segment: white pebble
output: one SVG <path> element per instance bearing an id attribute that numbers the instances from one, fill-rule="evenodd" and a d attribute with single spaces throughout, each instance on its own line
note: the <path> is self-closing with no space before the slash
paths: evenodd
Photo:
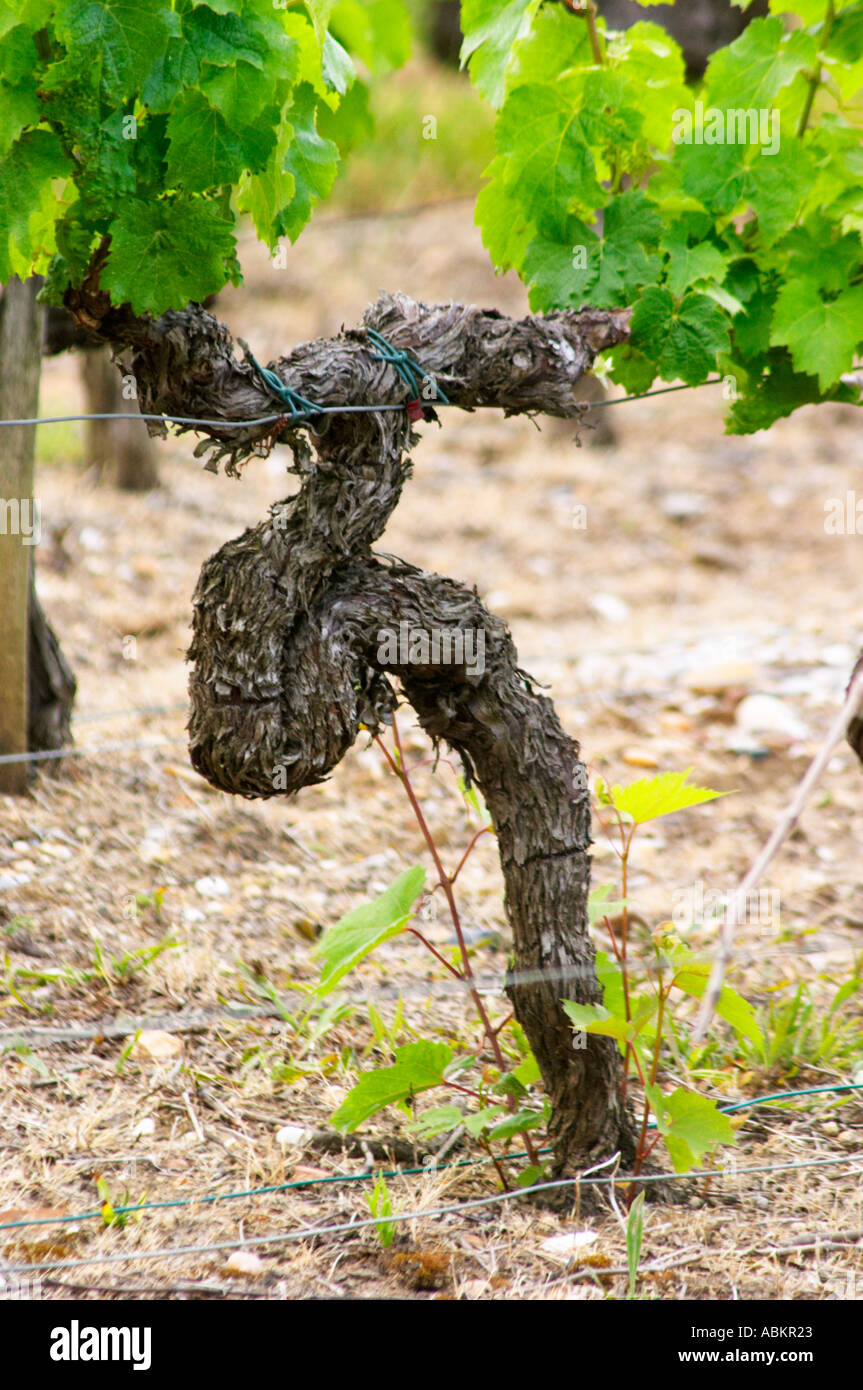
<path id="1" fill-rule="evenodd" d="M 598 593 L 590 596 L 588 600 L 589 605 L 597 615 L 610 622 L 619 624 L 628 620 L 631 615 L 630 606 L 616 595 L 605 593 Z"/>
<path id="2" fill-rule="evenodd" d="M 211 899 L 228 897 L 230 893 L 230 887 L 226 879 L 217 875 L 207 875 L 195 881 L 195 888 L 200 896 Z"/>
<path id="3" fill-rule="evenodd" d="M 302 1127 L 293 1125 L 287 1125 L 280 1128 L 276 1134 L 276 1140 L 282 1147 L 295 1146 L 301 1144 L 307 1133 L 306 1129 Z"/>

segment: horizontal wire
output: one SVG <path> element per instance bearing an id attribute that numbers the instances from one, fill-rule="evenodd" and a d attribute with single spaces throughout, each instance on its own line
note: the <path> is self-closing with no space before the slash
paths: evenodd
<path id="1" fill-rule="evenodd" d="M 698 389 L 704 386 L 720 384 L 724 379 L 717 377 L 693 385 L 687 384 L 678 385 L 616 398 L 590 402 L 586 403 L 590 410 L 597 408 L 603 408 L 662 395 L 690 389 Z"/>
<path id="2" fill-rule="evenodd" d="M 134 1214 L 145 1211 L 168 1208 L 187 1207 L 272 1194 L 289 1190 L 343 1183 L 367 1182 L 374 1178 L 392 1178 L 419 1175 L 433 1171 L 450 1171 L 458 1168 L 482 1165 L 494 1162 L 493 1158 L 482 1155 L 473 1158 L 427 1166 L 350 1174 L 338 1174 L 298 1180 L 252 1189 L 187 1198 L 153 1202 L 145 1202 L 131 1206 L 110 1206 L 113 1214 Z M 36 1218 L 0 1223 L 0 1230 L 52 1224 L 51 1225 L 103 1218 L 103 1210 L 56 1217 Z M 501 1155 L 507 1161 L 528 1157 L 526 1152 Z M 542 1148 L 538 1152 L 551 1152 L 550 1148 Z"/>
<path id="3" fill-rule="evenodd" d="M 176 1033 L 196 1031 L 224 1023 L 246 1023 L 269 1019 L 291 1020 L 284 998 L 296 994 L 298 1004 L 290 1006 L 295 1012 L 311 1001 L 308 992 L 287 988 L 278 1001 L 266 1006 L 250 1003 L 183 1014 L 121 1019 L 112 1023 L 105 1021 L 79 1029 L 28 1026 L 0 1030 L 0 1046 L 6 1050 L 17 1047 L 49 1047 L 104 1038 L 126 1037 L 155 1028 Z M 370 1003 L 449 998 L 457 994 L 503 996 L 511 989 L 555 980 L 564 987 L 572 987 L 579 979 L 592 980 L 592 967 L 570 965 L 507 970 L 506 975 L 475 972 L 470 980 L 451 977 L 425 981 L 412 988 L 393 983 L 377 988 L 355 988 L 350 996 L 338 994 L 339 1003 L 352 1007 Z M 762 949 L 773 960 L 788 955 L 799 961 L 801 955 L 818 955 L 816 950 L 802 952 L 792 941 L 784 948 L 782 943 L 771 942 Z M 826 1085 L 826 1091 L 863 1089 L 863 1082 Z M 46 968 L 33 972 L 43 977 L 53 973 L 57 979 L 63 979 L 64 967 Z M 239 1013 L 239 1008 L 261 1008 L 265 1012 Z M 637 968 L 645 963 L 635 956 L 630 962 Z M 442 945 L 456 947 L 455 939 L 451 939 Z M 753 947 L 748 954 L 753 959 L 759 952 Z M 776 1096 L 783 1099 L 789 1093 L 779 1092 Z M 418 916 L 419 927 L 427 924 Z"/>
<path id="4" fill-rule="evenodd" d="M 743 1175 L 799 1170 L 860 1161 L 862 1153 L 777 1164 L 760 1165 L 736 1170 L 731 1175 L 727 1169 L 699 1170 L 690 1173 L 642 1174 L 622 1177 L 589 1175 L 582 1177 L 560 1179 L 490 1196 L 437 1207 L 336 1223 L 326 1226 L 305 1226 L 292 1231 L 229 1241 L 91 1256 L 83 1258 L 18 1265 L 4 1263 L 3 1274 L 32 1274 L 50 1270 L 70 1269 L 128 1261 L 161 1259 L 208 1254 L 267 1245 L 277 1245 L 325 1236 L 343 1234 L 383 1225 L 455 1215 L 556 1189 L 606 1185 L 628 1186 L 634 1183 L 647 1184 L 679 1180 L 696 1181 L 708 1178 L 733 1176 L 735 1182 Z"/>
<path id="5" fill-rule="evenodd" d="M 36 417 L 16 419 L 0 419 L 0 426 L 12 426 L 19 427 L 93 420 L 136 419 L 156 421 L 167 424 L 184 424 L 218 428 L 249 428 L 260 425 L 275 423 L 285 418 L 284 412 L 263 417 L 241 420 L 210 419 L 175 415 L 137 412 L 107 412 L 64 415 L 53 417 Z M 404 410 L 405 402 L 394 403 L 325 406 L 318 406 L 306 416 L 298 415 L 296 423 L 303 424 L 312 422 L 317 414 L 369 413 Z M 604 401 L 576 403 L 590 410 L 709 385 L 719 384 L 723 378 L 713 378 L 701 383 L 678 385 Z M 428 401 L 432 408 L 462 408 L 456 402 Z M 492 405 L 478 408 L 506 408 Z"/>
<path id="6" fill-rule="evenodd" d="M 863 1082 L 855 1082 L 805 1088 L 789 1092 L 778 1092 L 750 1100 L 741 1101 L 717 1107 L 724 1113 L 732 1113 L 748 1107 L 761 1105 L 778 1100 L 793 1099 L 821 1093 L 837 1093 L 863 1089 Z"/>
<path id="7" fill-rule="evenodd" d="M 73 712 L 73 719 L 75 724 L 99 722 L 115 718 L 133 718 L 143 716 L 188 713 L 189 706 L 187 701 L 170 705 L 157 705 L 105 711 L 93 711 L 81 713 Z"/>
<path id="8" fill-rule="evenodd" d="M 161 738 L 156 740 L 132 741 L 80 748 L 74 746 L 53 750 L 47 750 L 22 754 L 8 754 L 0 755 L 0 765 L 17 764 L 78 757 L 96 756 L 102 753 L 149 749 L 167 745 L 177 746 L 186 744 L 186 740 L 177 738 Z"/>
<path id="9" fill-rule="evenodd" d="M 412 1168 L 398 1168 L 391 1170 L 332 1175 L 291 1181 L 286 1183 L 224 1193 L 211 1193 L 196 1197 L 141 1203 L 130 1206 L 111 1206 L 114 1214 L 130 1214 L 159 1209 L 185 1207 L 260 1196 L 295 1189 L 342 1183 L 369 1181 L 373 1178 L 392 1178 L 419 1175 L 491 1163 L 494 1159 L 484 1156 Z M 746 1107 L 755 1107 L 778 1100 L 789 1100 L 813 1094 L 839 1092 L 863 1088 L 863 1082 L 816 1087 L 778 1093 L 717 1107 L 721 1113 L 730 1113 Z M 0 1222 L 0 1230 L 99 1219 L 104 1216 L 101 1210 L 60 1216 Z M 510 1162 L 529 1156 L 526 1152 L 501 1154 L 502 1161 Z M 537 1153 L 551 1152 L 551 1147 L 542 1147 Z M 728 1175 L 731 1170 L 722 1170 Z"/>
<path id="10" fill-rule="evenodd" d="M 172 415 L 161 413 L 123 412 L 84 413 L 52 417 L 36 417 L 17 419 L 0 419 L 0 426 L 28 426 L 93 420 L 130 419 L 152 420 L 167 424 L 182 424 L 230 428 L 244 428 L 273 423 L 285 419 L 285 411 L 276 414 L 244 420 L 213 419 Z M 309 413 L 308 418 L 298 416 L 297 423 L 308 423 L 318 414 L 353 413 L 404 410 L 404 403 L 386 403 L 377 405 L 348 405 L 332 407 L 317 407 L 315 411 Z"/>

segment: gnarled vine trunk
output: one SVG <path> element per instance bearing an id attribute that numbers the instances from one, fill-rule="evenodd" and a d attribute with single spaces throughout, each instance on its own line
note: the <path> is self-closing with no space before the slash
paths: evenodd
<path id="1" fill-rule="evenodd" d="M 397 676 L 428 734 L 455 747 L 485 796 L 497 831 L 516 960 L 509 991 L 551 1098 L 556 1171 L 574 1171 L 618 1149 L 629 1160 L 633 1141 L 619 1094 L 619 1053 L 613 1040 L 592 1035 L 577 1049 L 560 999 L 595 1002 L 599 995 L 587 925 L 590 824 L 585 770 L 551 703 L 521 670 L 506 624 L 485 609 L 475 592 L 448 579 L 372 553 L 410 473 L 409 448 L 416 438 L 404 409 L 367 413 L 336 413 L 306 425 L 213 426 L 202 445 L 235 472 L 250 453 L 267 451 L 276 435 L 292 446 L 302 486 L 295 497 L 273 507 L 269 518 L 221 548 L 203 567 L 194 599 L 189 746 L 194 767 L 221 789 L 256 798 L 295 792 L 326 777 L 357 737 L 361 724 L 375 730 L 387 721 L 397 699 L 389 678 Z M 574 387 L 599 351 L 627 337 L 628 313 L 585 310 L 513 321 L 495 312 L 456 305 L 426 307 L 401 296 L 382 296 L 359 329 L 303 346 L 271 366 L 286 385 L 324 406 L 404 402 L 405 390 L 392 366 L 377 358 L 365 330 L 372 327 L 415 358 L 454 405 L 578 417 Z M 92 288 L 73 297 L 72 307 L 92 328 L 132 346 L 139 396 L 147 409 L 236 420 L 272 414 L 272 402 L 253 368 L 235 360 L 227 331 L 198 307 L 148 323 L 110 309 Z M 408 632 L 448 632 L 483 640 L 483 663 L 397 664 L 385 639 L 406 624 Z"/>

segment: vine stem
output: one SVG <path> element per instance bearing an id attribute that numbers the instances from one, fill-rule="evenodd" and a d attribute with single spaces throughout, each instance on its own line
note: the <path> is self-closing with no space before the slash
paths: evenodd
<path id="1" fill-rule="evenodd" d="M 833 0 L 828 0 L 823 29 L 813 70 L 809 77 L 806 96 L 797 131 L 797 137 L 801 139 L 806 130 L 816 95 L 821 82 L 821 58 L 828 43 L 835 20 L 835 10 Z"/>
<path id="2" fill-rule="evenodd" d="M 464 984 L 465 979 L 464 975 L 448 962 L 445 958 L 424 935 L 424 934 L 417 929 L 412 927 L 407 927 L 406 931 L 416 936 L 446 969 L 458 980 Z"/>
<path id="3" fill-rule="evenodd" d="M 608 931 L 613 951 L 618 962 L 621 963 L 621 953 L 609 917 L 606 915 L 603 919 Z"/>
<path id="4" fill-rule="evenodd" d="M 598 11 L 594 0 L 587 0 L 586 7 L 586 19 L 593 57 L 597 65 L 602 65 L 604 61 L 596 25 L 596 19 Z"/>
<path id="5" fill-rule="evenodd" d="M 651 1085 L 655 1085 L 659 1062 L 664 1014 L 667 991 L 663 989 L 661 969 L 659 973 L 659 989 L 656 1031 L 650 1074 Z M 639 1174 L 647 1156 L 646 1141 L 650 1107 L 647 1096 L 645 1096 L 643 1117 L 637 1147 L 633 1171 L 634 1177 Z M 634 1185 L 628 1193 L 629 1201 L 635 1194 Z"/>
<path id="6" fill-rule="evenodd" d="M 587 26 L 593 58 L 597 65 L 602 65 L 604 61 L 596 24 L 598 10 L 594 0 L 563 0 L 565 7 L 576 17 L 585 19 Z"/>
<path id="7" fill-rule="evenodd" d="M 503 1070 L 507 1069 L 501 1048 L 476 985 L 450 880 L 444 869 L 433 837 L 413 787 L 406 764 L 395 713 L 393 719 L 393 734 L 398 756 L 398 764 L 388 753 L 388 760 L 402 783 L 436 869 L 441 887 L 446 897 L 462 960 L 464 978 L 467 982 L 474 1004 L 498 1065 Z"/>
<path id="8" fill-rule="evenodd" d="M 472 838 L 464 852 L 460 861 L 455 870 L 449 878 L 450 885 L 454 885 L 464 865 L 473 849 L 482 835 L 492 831 L 492 825 L 487 825 L 480 828 Z"/>
<path id="9" fill-rule="evenodd" d="M 627 836 L 622 821 L 620 827 L 622 844 L 621 861 L 621 886 L 623 903 L 621 913 L 621 935 L 620 952 L 618 958 L 620 962 L 625 1006 L 625 1016 L 628 1023 L 631 1019 L 631 1011 L 627 949 L 629 920 L 627 899 L 628 887 L 628 858 L 635 830 L 634 823 Z M 622 1082 L 622 1097 L 626 1097 L 628 1073 L 628 1062 L 631 1054 L 637 1061 L 634 1047 L 628 1042 L 624 1063 L 624 1072 Z"/>
<path id="10" fill-rule="evenodd" d="M 511 1189 L 501 1162 L 492 1150 L 490 1144 L 480 1141 L 481 1145 L 485 1150 L 489 1158 L 496 1170 L 505 1192 Z"/>
<path id="11" fill-rule="evenodd" d="M 483 1096 L 477 1090 L 463 1086 L 451 1080 L 448 1079 L 443 1083 L 450 1088 L 458 1092 L 469 1096 L 474 1099 L 479 1100 L 482 1104 Z"/>
<path id="12" fill-rule="evenodd" d="M 417 930 L 413 931 L 443 964 L 467 985 L 482 1025 L 483 1031 L 501 1071 L 506 1072 L 506 1063 L 499 1041 L 499 1029 L 494 1028 L 476 986 L 453 889 L 454 880 L 480 835 L 487 827 L 476 834 L 462 857 L 455 875 L 449 876 L 444 869 L 438 850 L 412 783 L 406 762 L 395 713 L 393 713 L 393 735 L 398 757 L 397 762 L 380 739 L 375 739 L 383 751 L 390 766 L 402 783 L 437 872 L 439 884 L 445 894 L 461 955 L 463 969 L 461 973 L 449 965 L 431 944 Z M 528 1131 L 524 1133 L 525 1148 L 532 1163 L 539 1167 L 539 1156 Z M 510 1113 L 515 1110 L 515 1099 L 510 1093 L 505 1100 Z"/>

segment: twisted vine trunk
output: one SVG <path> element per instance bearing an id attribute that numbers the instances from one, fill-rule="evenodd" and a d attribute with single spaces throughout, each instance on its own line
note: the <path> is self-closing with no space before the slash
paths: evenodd
<path id="1" fill-rule="evenodd" d="M 628 1121 L 618 1097 L 619 1056 L 616 1044 L 606 1037 L 582 1036 L 578 1048 L 560 1000 L 601 1003 L 587 921 L 587 898 L 590 880 L 590 816 L 586 774 L 577 743 L 565 735 L 551 701 L 535 692 L 530 679 L 517 667 L 517 654 L 506 625 L 487 611 L 473 592 L 450 580 L 397 563 L 388 566 L 372 559 L 351 564 L 336 575 L 315 615 L 321 631 L 338 635 L 341 659 L 358 672 L 365 667 L 397 676 L 426 733 L 455 747 L 484 794 L 496 831 L 505 887 L 505 908 L 514 937 L 515 965 L 507 991 L 539 1065 L 552 1109 L 551 1134 L 558 1171 L 580 1169 L 620 1148 L 625 1162 L 633 1157 Z M 444 667 L 382 662 L 382 633 L 460 632 L 472 637 L 474 651 L 481 632 L 485 667 L 481 675 L 465 665 Z"/>
<path id="2" fill-rule="evenodd" d="M 551 703 L 520 669 L 506 624 L 485 609 L 476 593 L 451 580 L 372 553 L 410 473 L 409 449 L 416 437 L 403 409 L 386 412 L 330 414 L 311 431 L 277 425 L 278 437 L 291 446 L 302 486 L 295 497 L 272 508 L 269 518 L 221 548 L 203 567 L 195 595 L 189 732 L 191 760 L 200 773 L 224 790 L 254 798 L 293 793 L 328 776 L 364 725 L 374 730 L 387 722 L 397 699 L 390 680 L 397 677 L 428 735 L 455 747 L 484 793 L 497 831 L 516 960 L 508 992 L 538 1062 L 551 1103 L 556 1171 L 575 1171 L 620 1148 L 626 1161 L 634 1150 L 628 1119 L 619 1097 L 619 1053 L 612 1039 L 589 1035 L 578 1049 L 560 1001 L 597 1002 L 599 992 L 587 926 L 590 826 L 586 779 L 577 744 L 564 733 Z M 455 305 L 428 307 L 401 296 L 383 296 L 364 318 L 365 327 L 301 347 L 271 366 L 285 384 L 324 406 L 403 402 L 404 389 L 391 365 L 376 359 L 364 329 L 371 327 L 418 359 L 431 379 L 455 405 L 578 417 L 574 388 L 599 351 L 627 337 L 628 314 L 587 310 L 513 321 L 493 312 Z M 252 369 L 234 358 L 228 333 L 197 307 L 149 324 L 109 308 L 91 284 L 71 305 L 89 327 L 133 347 L 139 395 L 145 409 L 237 420 L 273 413 L 272 403 Z M 391 656 L 387 635 L 449 633 L 476 650 L 481 633 L 484 662 L 418 662 Z M 248 455 L 270 448 L 274 426 L 217 426 L 202 445 L 235 472 Z"/>

